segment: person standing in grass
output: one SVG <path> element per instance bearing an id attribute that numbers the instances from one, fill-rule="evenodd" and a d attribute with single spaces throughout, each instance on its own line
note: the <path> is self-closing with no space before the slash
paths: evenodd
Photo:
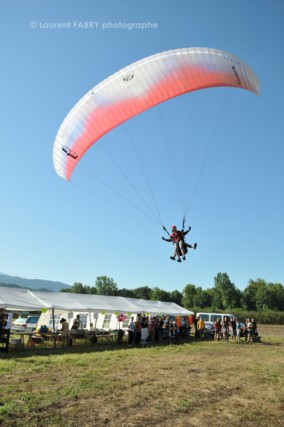
<path id="1" fill-rule="evenodd" d="M 190 334 L 190 327 L 188 323 L 188 319 L 185 317 L 183 317 L 181 323 L 181 329 L 183 338 L 188 338 Z"/>
<path id="2" fill-rule="evenodd" d="M 167 315 L 162 327 L 163 327 L 163 340 L 166 336 L 168 339 L 169 335 L 170 321 L 170 317 Z"/>
<path id="3" fill-rule="evenodd" d="M 248 339 L 248 328 L 247 326 L 249 322 L 250 324 L 250 320 L 249 318 L 245 320 L 245 341 L 249 340 Z"/>
<path id="4" fill-rule="evenodd" d="M 69 343 L 69 326 L 67 320 L 64 318 L 63 318 L 60 320 L 61 326 L 62 324 L 61 328 L 60 333 L 61 331 L 63 342 L 63 346 L 67 346 Z"/>
<path id="5" fill-rule="evenodd" d="M 149 332 L 148 327 L 149 329 L 149 321 L 148 316 L 145 315 L 145 313 L 143 313 L 140 324 L 141 326 L 141 338 L 142 344 L 146 345 L 145 344 L 148 338 Z"/>
<path id="6" fill-rule="evenodd" d="M 231 317 L 230 322 L 231 331 L 231 335 L 232 341 L 236 341 L 236 319 L 233 317 Z"/>
<path id="7" fill-rule="evenodd" d="M 161 316 L 158 322 L 158 330 L 159 342 L 161 343 L 163 342 L 164 330 L 163 326 L 164 324 L 164 320 L 163 316 Z"/>
<path id="8" fill-rule="evenodd" d="M 197 329 L 199 333 L 199 337 L 202 338 L 204 337 L 204 333 L 205 325 L 204 321 L 201 316 L 200 317 L 197 323 Z"/>
<path id="9" fill-rule="evenodd" d="M 135 336 L 135 328 L 134 317 L 132 316 L 130 320 L 130 322 L 128 326 L 128 346 L 131 348 L 134 342 Z"/>
<path id="10" fill-rule="evenodd" d="M 247 342 L 251 342 L 252 340 L 252 330 L 253 332 L 252 322 L 248 319 L 246 320 L 248 320 L 246 324 L 247 340 Z"/>
<path id="11" fill-rule="evenodd" d="M 221 329 L 222 339 L 224 342 L 228 342 L 228 331 L 229 333 L 228 329 L 229 325 L 228 324 L 227 319 L 225 316 L 221 324 Z"/>
<path id="12" fill-rule="evenodd" d="M 137 314 L 137 317 L 135 323 L 135 344 L 138 345 L 141 343 L 141 314 Z"/>
<path id="13" fill-rule="evenodd" d="M 156 329 L 156 319 L 152 317 L 150 320 L 149 324 L 149 328 L 148 329 L 150 338 L 153 343 L 155 341 Z"/>
<path id="14" fill-rule="evenodd" d="M 5 326 L 6 321 L 5 317 L 5 313 L 4 308 L 2 309 L 0 309 L 0 339 L 2 339 L 3 331 L 3 330 Z"/>
<path id="15" fill-rule="evenodd" d="M 258 335 L 257 330 L 257 326 L 256 322 L 254 318 L 251 319 L 253 333 L 256 335 Z"/>
<path id="16" fill-rule="evenodd" d="M 236 319 L 236 341 L 239 342 L 240 342 L 241 329 L 241 325 L 238 319 Z"/>
<path id="17" fill-rule="evenodd" d="M 220 340 L 221 332 L 221 323 L 220 318 L 216 318 L 218 319 L 214 322 L 214 341 L 218 341 Z"/>

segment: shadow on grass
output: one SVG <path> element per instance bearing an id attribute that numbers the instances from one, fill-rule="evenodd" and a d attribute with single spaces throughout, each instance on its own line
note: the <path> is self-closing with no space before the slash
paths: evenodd
<path id="1" fill-rule="evenodd" d="M 129 347 L 126 341 L 121 344 L 114 342 L 104 343 L 100 342 L 93 344 L 89 342 L 79 342 L 70 346 L 62 347 L 61 343 L 54 347 L 46 347 L 46 344 L 38 344 L 38 346 L 33 348 L 26 348 L 23 350 L 16 350 L 10 347 L 8 354 L 4 353 L 0 353 L 0 359 L 7 359 L 22 358 L 36 356 L 42 356 L 74 354 L 86 354 L 109 351 L 134 350 L 146 349 L 163 348 L 170 346 L 174 346 L 177 347 L 184 344 L 191 344 L 196 345 L 206 343 L 215 343 L 211 340 L 202 340 L 190 337 L 190 339 L 180 339 L 180 343 L 169 343 L 166 339 L 163 343 L 155 342 L 147 342 L 145 345 L 141 344 Z M 278 347 L 284 344 L 280 342 L 260 341 L 262 342 L 249 343 L 245 341 L 235 342 L 223 342 L 219 341 L 219 345 L 221 343 L 225 345 L 233 345 L 244 346 L 248 348 L 252 346 L 265 346 Z"/>
<path id="2" fill-rule="evenodd" d="M 0 354 L 0 359 L 22 358 L 36 356 L 64 355 L 69 354 L 87 354 L 96 352 L 115 351 L 138 349 L 155 348 L 160 348 L 171 346 L 175 346 L 192 343 L 197 340 L 192 339 L 187 340 L 181 340 L 179 344 L 172 344 L 167 341 L 162 342 L 164 343 L 154 342 L 147 342 L 145 345 L 141 344 L 130 347 L 126 342 L 119 344 L 115 342 L 104 343 L 98 342 L 100 343 L 79 342 L 70 346 L 63 347 L 61 344 L 57 344 L 56 347 L 52 346 L 47 347 L 46 344 L 38 344 L 37 347 L 30 348 L 26 348 L 21 350 L 11 348 L 10 346 L 8 354 L 4 353 Z"/>

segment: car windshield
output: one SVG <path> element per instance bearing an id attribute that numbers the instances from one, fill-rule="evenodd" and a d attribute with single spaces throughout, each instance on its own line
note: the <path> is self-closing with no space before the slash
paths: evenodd
<path id="1" fill-rule="evenodd" d="M 37 323 L 38 319 L 38 317 L 36 316 L 32 317 L 30 317 L 27 319 L 27 323 Z"/>
<path id="2" fill-rule="evenodd" d="M 27 320 L 26 316 L 25 318 L 19 318 L 14 321 L 14 324 L 21 324 L 26 322 Z"/>

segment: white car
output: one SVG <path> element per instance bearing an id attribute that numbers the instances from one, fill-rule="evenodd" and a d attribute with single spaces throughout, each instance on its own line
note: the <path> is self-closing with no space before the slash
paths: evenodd
<path id="1" fill-rule="evenodd" d="M 37 315 L 33 315 L 23 318 L 21 317 L 15 320 L 12 324 L 11 331 L 14 332 L 18 332 L 33 331 L 36 329 L 39 318 L 39 316 Z"/>
<path id="2" fill-rule="evenodd" d="M 13 326 L 17 327 L 21 326 L 24 323 L 26 323 L 28 315 L 24 316 L 23 317 L 21 316 L 17 318 L 17 319 L 12 322 L 12 327 L 15 327 Z"/>

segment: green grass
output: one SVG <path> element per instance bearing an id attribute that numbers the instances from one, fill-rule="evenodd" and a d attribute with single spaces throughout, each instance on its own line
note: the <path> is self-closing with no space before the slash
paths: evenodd
<path id="1" fill-rule="evenodd" d="M 281 426 L 284 407 L 284 337 L 280 333 L 276 336 L 267 333 L 262 339 L 263 343 L 249 344 L 243 343 L 201 342 L 192 340 L 179 346 L 170 345 L 128 349 L 125 344 L 119 349 L 115 343 L 108 345 L 91 345 L 82 341 L 67 349 L 50 349 L 43 348 L 0 355 L 1 392 L 0 397 L 0 425 L 6 427 L 55 427 L 84 426 L 137 427 L 147 426 L 180 427 L 220 427 L 224 426 L 261 427 Z"/>

